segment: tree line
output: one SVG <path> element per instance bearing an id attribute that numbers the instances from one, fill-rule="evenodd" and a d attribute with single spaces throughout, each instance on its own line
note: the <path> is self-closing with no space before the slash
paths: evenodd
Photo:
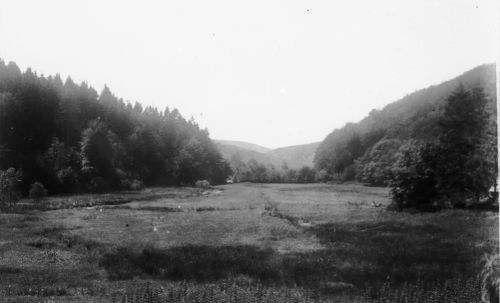
<path id="1" fill-rule="evenodd" d="M 245 162 L 236 154 L 231 157 L 229 161 L 231 167 L 234 173 L 231 179 L 235 182 L 272 183 L 311 183 L 324 181 L 314 168 L 309 166 L 304 166 L 299 169 L 289 168 L 286 162 L 282 163 L 281 167 L 277 167 L 272 164 L 265 164 L 254 159 L 253 158 Z"/>
<path id="2" fill-rule="evenodd" d="M 15 63 L 0 61 L 0 166 L 3 176 L 15 176 L 19 181 L 19 189 L 25 194 L 34 182 L 42 183 L 50 194 L 121 189 L 135 189 L 147 186 L 192 184 L 197 180 L 205 179 L 215 184 L 224 182 L 231 173 L 230 167 L 223 159 L 205 129 L 201 129 L 193 119 L 187 120 L 175 109 L 166 108 L 162 110 L 152 107 L 143 108 L 140 103 L 133 104 L 115 96 L 106 85 L 100 94 L 85 82 L 78 84 L 68 78 L 63 82 L 59 75 L 46 77 L 38 75 L 29 68 L 23 73 Z"/>

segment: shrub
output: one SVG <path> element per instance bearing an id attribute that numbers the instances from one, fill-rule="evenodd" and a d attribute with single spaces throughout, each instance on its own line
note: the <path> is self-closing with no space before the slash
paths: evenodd
<path id="1" fill-rule="evenodd" d="M 135 179 L 133 180 L 132 181 L 130 185 L 130 189 L 135 190 L 141 190 L 144 186 L 143 182 L 141 180 Z"/>
<path id="2" fill-rule="evenodd" d="M 391 190 L 393 201 L 399 207 L 432 208 L 436 206 L 435 204 L 438 199 L 438 193 L 436 187 L 434 148 L 432 145 L 414 141 L 409 141 L 400 148 L 396 157 L 397 159 L 392 170 L 391 182 L 392 190 Z"/>
<path id="3" fill-rule="evenodd" d="M 47 195 L 47 191 L 42 183 L 38 182 L 32 183 L 29 191 L 29 197 L 33 199 L 38 200 L 43 198 Z"/>
<path id="4" fill-rule="evenodd" d="M 121 186 L 123 189 L 132 190 L 140 190 L 144 188 L 144 185 L 142 181 L 137 179 L 125 179 L 120 181 L 121 185 Z"/>
<path id="5" fill-rule="evenodd" d="M 311 183 L 315 181 L 315 177 L 316 173 L 315 170 L 310 167 L 306 166 L 305 166 L 301 168 L 298 173 L 297 180 L 298 183 Z"/>
<path id="6" fill-rule="evenodd" d="M 356 175 L 356 169 L 357 171 L 356 165 L 357 167 L 356 163 L 354 163 L 352 164 L 347 166 L 343 171 L 341 177 L 342 181 L 351 181 L 355 179 Z"/>
<path id="7" fill-rule="evenodd" d="M 21 195 L 18 189 L 20 183 L 22 179 L 22 172 L 13 168 L 10 168 L 4 171 L 0 170 L 0 205 L 11 205 L 18 201 Z"/>
<path id="8" fill-rule="evenodd" d="M 90 182 L 88 186 L 88 189 L 93 192 L 103 192 L 110 189 L 111 187 L 110 182 L 102 177 L 100 176 L 96 176 L 92 178 L 91 178 Z"/>
<path id="9" fill-rule="evenodd" d="M 196 180 L 195 187 L 200 188 L 202 188 L 207 189 L 211 187 L 211 185 L 209 181 L 205 180 L 198 180 L 197 182 Z"/>
<path id="10" fill-rule="evenodd" d="M 357 172 L 356 179 L 364 183 L 375 186 L 387 186 L 391 177 L 391 168 L 396 159 L 395 157 L 397 153 L 398 149 L 401 145 L 401 141 L 397 139 L 382 139 L 366 151 L 359 161 Z"/>
<path id="11" fill-rule="evenodd" d="M 76 172 L 70 167 L 67 167 L 60 169 L 56 174 L 59 184 L 59 189 L 61 192 L 65 192 L 67 193 L 72 192 L 77 188 L 78 184 L 78 178 Z"/>

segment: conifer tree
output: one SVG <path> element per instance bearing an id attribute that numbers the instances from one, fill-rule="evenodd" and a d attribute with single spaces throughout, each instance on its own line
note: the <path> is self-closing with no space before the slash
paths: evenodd
<path id="1" fill-rule="evenodd" d="M 444 112 L 439 121 L 441 132 L 438 141 L 439 149 L 437 173 L 438 187 L 439 192 L 454 204 L 462 205 L 471 199 L 475 202 L 479 202 L 479 199 L 487 194 L 495 179 L 495 168 L 490 166 L 491 160 L 486 145 L 492 143 L 485 140 L 488 136 L 488 114 L 486 110 L 487 100 L 482 90 L 477 88 L 469 91 L 464 86 L 460 86 L 449 97 L 444 107 Z"/>

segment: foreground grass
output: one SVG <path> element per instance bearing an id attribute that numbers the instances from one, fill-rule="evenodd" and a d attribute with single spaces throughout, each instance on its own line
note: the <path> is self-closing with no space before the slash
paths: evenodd
<path id="1" fill-rule="evenodd" d="M 42 298 L 65 302 L 350 302 L 480 302 L 481 285 L 479 277 L 483 256 L 498 250 L 498 217 L 496 213 L 449 210 L 437 213 L 413 214 L 392 212 L 373 207 L 372 202 L 388 204 L 386 189 L 360 187 L 356 185 L 237 185 L 225 187 L 222 193 L 205 196 L 187 192 L 128 202 L 124 205 L 83 208 L 63 209 L 25 214 L 0 214 L 0 297 L 17 302 L 38 302 Z"/>

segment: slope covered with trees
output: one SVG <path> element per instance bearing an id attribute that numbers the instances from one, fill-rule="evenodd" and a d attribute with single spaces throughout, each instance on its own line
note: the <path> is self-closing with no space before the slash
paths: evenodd
<path id="1" fill-rule="evenodd" d="M 270 151 L 271 151 L 271 149 L 266 147 L 251 143 L 242 141 L 228 140 L 214 140 L 219 144 L 223 144 L 221 145 L 236 147 L 243 150 L 247 150 L 256 152 L 261 153 L 266 153 Z"/>
<path id="2" fill-rule="evenodd" d="M 216 145 L 224 158 L 230 162 L 235 157 L 242 161 L 247 162 L 252 159 L 266 165 L 281 166 L 285 163 L 290 168 L 298 169 L 304 166 L 312 166 L 315 153 L 320 142 L 283 147 L 274 149 L 269 149 L 249 143 L 241 142 L 230 141 L 216 140 Z"/>
<path id="3" fill-rule="evenodd" d="M 391 177 L 391 164 L 395 162 L 398 150 L 409 140 L 432 142 L 437 140 L 440 134 L 439 120 L 444 114 L 446 101 L 456 88 L 461 85 L 467 90 L 475 88 L 482 88 L 486 97 L 485 111 L 491 123 L 489 123 L 490 132 L 496 132 L 496 116 L 495 65 L 483 65 L 469 71 L 458 77 L 435 86 L 417 91 L 395 102 L 388 105 L 381 110 L 372 110 L 369 115 L 358 123 L 349 123 L 342 128 L 335 130 L 327 136 L 318 148 L 314 160 L 315 168 L 327 175 L 330 180 L 355 180 L 374 185 L 388 185 Z M 490 143 L 495 145 L 491 150 L 496 150 L 496 139 Z"/>
<path id="4" fill-rule="evenodd" d="M 260 152 L 255 150 L 242 147 L 227 143 L 222 143 L 223 141 L 218 141 L 218 140 L 214 143 L 225 160 L 229 162 L 234 169 L 234 164 L 241 161 L 245 162 L 245 163 L 252 159 L 256 160 L 258 162 L 268 165 L 268 164 L 277 165 L 281 163 L 279 159 L 272 158 L 268 154 L 264 152 Z"/>
<path id="5" fill-rule="evenodd" d="M 309 183 L 317 181 L 322 181 L 321 176 L 316 174 L 316 171 L 312 168 L 314 155 L 319 142 L 307 144 L 290 146 L 274 149 L 267 149 L 254 144 L 236 141 L 225 141 L 217 140 L 216 145 L 223 157 L 230 165 L 234 173 L 233 177 L 233 181 L 238 182 L 243 182 L 247 181 L 252 182 L 275 183 Z"/>
<path id="6" fill-rule="evenodd" d="M 305 166 L 312 166 L 316 150 L 320 143 L 321 142 L 313 142 L 315 143 L 304 144 L 284 147 L 271 150 L 267 154 L 273 158 L 282 159 L 282 161 L 285 161 L 290 168 L 299 168 Z"/>
<path id="7" fill-rule="evenodd" d="M 30 69 L 22 73 L 15 63 L 6 64 L 0 60 L 0 171 L 12 167 L 22 173 L 21 190 L 26 193 L 31 184 L 41 181 L 51 194 L 65 192 L 139 188 L 143 185 L 164 185 L 189 184 L 203 178 L 215 183 L 223 182 L 230 173 L 230 169 L 209 137 L 208 131 L 200 128 L 193 120 L 185 120 L 176 109 L 166 109 L 162 111 L 152 107 L 143 108 L 139 103 L 132 104 L 115 97 L 107 86 L 99 94 L 85 83 L 76 84 L 69 77 L 64 83 L 59 76 L 40 77 Z"/>

